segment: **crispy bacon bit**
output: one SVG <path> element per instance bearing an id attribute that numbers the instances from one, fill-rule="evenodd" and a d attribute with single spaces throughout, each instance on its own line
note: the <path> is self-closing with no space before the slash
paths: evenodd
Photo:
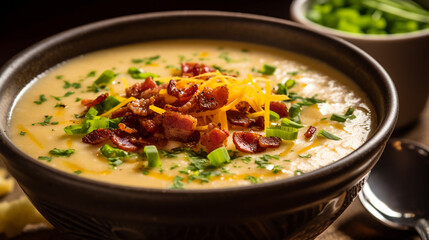
<path id="1" fill-rule="evenodd" d="M 169 83 L 167 89 L 167 93 L 172 96 L 179 98 L 188 98 L 192 96 L 198 89 L 198 84 L 194 84 L 189 86 L 183 90 L 176 87 L 176 81 L 172 79 Z"/>
<path id="2" fill-rule="evenodd" d="M 285 103 L 279 102 L 270 102 L 270 110 L 276 112 L 278 115 L 279 113 L 280 118 L 288 117 L 288 109 Z"/>
<path id="3" fill-rule="evenodd" d="M 250 119 L 249 123 L 250 123 L 249 125 L 252 130 L 256 131 L 260 131 L 264 130 L 265 126 L 264 117 L 262 116 L 260 116 L 255 119 Z"/>
<path id="4" fill-rule="evenodd" d="M 174 111 L 183 113 L 187 113 L 190 112 L 196 108 L 198 103 L 198 100 L 196 96 L 195 96 L 188 100 L 185 104 L 184 104 L 180 106 L 175 106 L 168 104 L 165 105 L 165 109 Z"/>
<path id="5" fill-rule="evenodd" d="M 261 137 L 261 135 L 257 133 L 249 132 L 234 132 L 233 135 L 233 141 L 237 149 L 242 152 L 249 153 L 255 153 L 264 151 L 266 149 L 259 145 L 259 140 Z"/>
<path id="6" fill-rule="evenodd" d="M 218 128 L 217 126 L 211 123 L 210 122 L 207 132 L 204 133 L 201 137 L 201 144 L 206 147 L 207 151 L 210 152 L 220 147 L 225 144 L 226 141 L 229 134 L 227 130 Z"/>
<path id="7" fill-rule="evenodd" d="M 258 143 L 260 147 L 265 148 L 278 148 L 280 145 L 282 141 L 281 138 L 275 137 L 261 137 Z"/>
<path id="8" fill-rule="evenodd" d="M 139 121 L 141 128 L 141 135 L 145 136 L 149 136 L 149 135 L 154 133 L 159 132 L 161 127 L 160 124 L 157 124 L 156 121 L 155 121 L 151 119 L 139 119 Z"/>
<path id="9" fill-rule="evenodd" d="M 185 142 L 189 142 L 190 138 L 196 129 L 197 123 L 197 119 L 190 115 L 183 114 L 176 112 L 170 111 L 166 111 L 163 115 L 163 122 L 164 132 L 167 139 L 171 139 L 180 141 Z"/>
<path id="10" fill-rule="evenodd" d="M 199 63 L 192 63 L 188 62 L 186 63 L 182 63 L 181 66 L 182 71 L 181 74 L 182 77 L 192 77 L 197 76 L 201 74 L 210 72 L 214 72 L 217 70 L 213 68 Z"/>
<path id="11" fill-rule="evenodd" d="M 244 101 L 240 101 L 235 107 L 237 110 L 243 113 L 249 112 L 251 108 L 250 104 L 248 102 Z"/>
<path id="12" fill-rule="evenodd" d="M 149 89 L 155 89 L 157 86 L 156 82 L 154 81 L 152 77 L 147 77 L 144 82 L 140 82 L 133 85 L 127 88 L 126 87 L 125 93 L 126 91 L 126 96 L 129 97 L 142 98 L 142 93 Z"/>
<path id="13" fill-rule="evenodd" d="M 305 131 L 304 136 L 307 138 L 311 138 L 315 133 L 317 129 L 316 127 L 312 126 L 310 126 L 306 132 Z"/>
<path id="14" fill-rule="evenodd" d="M 167 145 L 168 141 L 165 137 L 165 135 L 160 133 L 155 133 L 148 139 L 150 143 L 151 144 L 156 145 L 158 147 L 163 147 Z"/>
<path id="15" fill-rule="evenodd" d="M 88 109 L 106 100 L 109 95 L 108 93 L 106 93 L 99 95 L 96 99 L 90 100 L 92 99 L 85 99 L 81 100 L 81 104 L 85 105 Z"/>
<path id="16" fill-rule="evenodd" d="M 136 129 L 128 127 L 123 123 L 119 123 L 118 126 L 118 128 L 122 131 L 132 134 L 132 133 L 136 133 L 137 131 Z"/>
<path id="17" fill-rule="evenodd" d="M 128 108 L 135 114 L 141 116 L 145 116 L 147 115 L 149 110 L 149 107 L 151 104 L 152 106 L 155 101 L 154 97 L 149 99 L 138 99 L 134 100 L 128 104 Z"/>
<path id="18" fill-rule="evenodd" d="M 249 118 L 242 112 L 237 111 L 233 110 L 229 110 L 228 112 L 227 110 L 227 118 L 228 120 L 231 124 L 247 128 L 249 127 L 249 122 L 250 124 Z"/>
<path id="19" fill-rule="evenodd" d="M 193 144 L 197 144 L 200 140 L 201 139 L 201 135 L 199 131 L 195 130 L 187 140 L 186 142 L 189 143 Z"/>
<path id="20" fill-rule="evenodd" d="M 204 88 L 204 89 L 198 96 L 198 100 L 199 106 L 201 110 L 213 110 L 221 107 L 225 105 L 228 101 L 228 97 L 229 91 L 225 84 L 224 86 L 217 87 L 213 89 L 208 88 Z"/>
<path id="21" fill-rule="evenodd" d="M 112 113 L 111 118 L 115 118 L 127 116 L 131 114 L 132 114 L 132 113 L 128 107 L 123 107 L 118 109 Z"/>
<path id="22" fill-rule="evenodd" d="M 105 141 L 109 140 L 112 134 L 112 131 L 108 129 L 104 129 L 100 128 L 101 129 L 97 129 L 86 135 L 82 138 L 82 141 L 89 144 L 96 145 Z"/>
<path id="23" fill-rule="evenodd" d="M 125 151 L 131 152 L 135 152 L 139 150 L 142 146 L 142 144 L 135 144 L 138 143 L 138 134 L 130 134 L 126 132 L 121 131 L 118 129 L 111 134 L 110 140 L 119 148 Z"/>

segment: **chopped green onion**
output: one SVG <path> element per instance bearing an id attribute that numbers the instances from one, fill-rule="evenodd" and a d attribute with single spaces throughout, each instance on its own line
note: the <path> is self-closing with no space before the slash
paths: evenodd
<path id="1" fill-rule="evenodd" d="M 106 157 L 125 157 L 129 154 L 127 152 L 118 148 L 115 148 L 109 145 L 110 144 L 105 144 L 104 146 L 100 148 L 100 152 Z"/>
<path id="2" fill-rule="evenodd" d="M 280 118 L 279 114 L 275 113 L 277 112 L 271 111 L 270 112 L 270 121 L 275 122 L 279 120 Z"/>
<path id="3" fill-rule="evenodd" d="M 153 77 L 154 78 L 159 77 L 159 75 L 152 73 L 143 72 L 142 70 L 135 67 L 131 67 L 128 70 L 128 72 L 131 76 L 132 78 L 137 79 L 145 79 L 149 77 Z"/>
<path id="4" fill-rule="evenodd" d="M 34 101 L 34 103 L 39 105 L 46 101 L 47 101 L 47 100 L 44 94 L 41 94 L 39 97 L 40 100 L 38 101 Z"/>
<path id="5" fill-rule="evenodd" d="M 279 84 L 281 83 L 277 84 L 278 88 L 276 92 L 277 95 L 288 95 L 288 91 L 287 87 L 283 84 Z"/>
<path id="6" fill-rule="evenodd" d="M 183 178 L 179 176 L 175 176 L 174 180 L 173 181 L 173 185 L 169 188 L 174 189 L 184 189 Z"/>
<path id="7" fill-rule="evenodd" d="M 268 64 L 264 64 L 261 70 L 258 70 L 259 73 L 261 73 L 265 75 L 271 75 L 275 72 L 276 68 L 277 67 Z"/>
<path id="8" fill-rule="evenodd" d="M 285 86 L 289 89 L 296 85 L 296 81 L 293 79 L 288 79 L 285 84 Z"/>
<path id="9" fill-rule="evenodd" d="M 324 130 L 320 130 L 317 135 L 317 136 L 322 137 L 324 137 L 331 140 L 341 140 L 341 138 L 336 136 L 331 133 L 328 132 Z"/>
<path id="10" fill-rule="evenodd" d="M 108 111 L 116 106 L 120 103 L 121 103 L 116 97 L 110 96 L 108 97 L 104 100 L 104 101 L 100 103 L 101 105 L 104 109 L 104 111 Z"/>
<path id="11" fill-rule="evenodd" d="M 108 160 L 108 164 L 113 168 L 115 168 L 123 163 L 123 162 L 120 158 L 116 157 L 109 157 Z"/>
<path id="12" fill-rule="evenodd" d="M 298 133 L 298 128 L 280 126 L 278 125 L 273 125 L 266 129 L 266 136 L 269 137 L 278 137 L 285 140 L 293 140 L 297 139 Z"/>
<path id="13" fill-rule="evenodd" d="M 50 149 L 49 154 L 56 156 L 66 156 L 68 157 L 72 155 L 75 151 L 74 149 L 67 149 L 63 150 L 61 149 L 55 148 L 51 150 Z"/>
<path id="14" fill-rule="evenodd" d="M 70 135 L 79 134 L 87 134 L 97 129 L 101 128 L 105 129 L 112 128 L 117 128 L 122 118 L 109 119 L 109 118 L 97 116 L 98 112 L 95 108 L 91 107 L 88 111 L 85 116 L 86 116 L 86 119 L 79 125 L 74 125 L 66 126 L 64 129 L 65 133 Z"/>
<path id="15" fill-rule="evenodd" d="M 345 115 L 345 116 L 349 116 L 353 115 L 355 109 L 353 107 L 349 107 L 346 112 Z"/>
<path id="16" fill-rule="evenodd" d="M 297 104 L 293 104 L 289 109 L 289 115 L 292 119 L 293 118 L 297 116 L 299 116 L 299 115 L 301 111 L 301 105 Z"/>
<path id="17" fill-rule="evenodd" d="M 340 122 L 344 122 L 349 118 L 346 116 L 333 113 L 330 119 L 330 120 Z"/>
<path id="18" fill-rule="evenodd" d="M 293 104 L 289 109 L 289 116 L 291 120 L 297 123 L 301 123 L 300 118 L 300 113 L 302 109 L 300 104 Z"/>
<path id="19" fill-rule="evenodd" d="M 47 162 L 51 162 L 52 161 L 52 157 L 46 156 L 38 156 L 38 159 L 41 160 L 46 160 Z"/>
<path id="20" fill-rule="evenodd" d="M 305 126 L 301 124 L 293 121 L 287 118 L 283 118 L 281 122 L 281 125 L 286 127 L 301 128 Z"/>
<path id="21" fill-rule="evenodd" d="M 353 119 L 357 117 L 354 114 L 353 116 L 354 108 L 350 107 L 351 108 L 348 108 L 345 114 L 346 115 L 335 114 L 337 113 L 332 114 L 330 120 L 340 122 L 344 122 L 348 119 Z"/>
<path id="22" fill-rule="evenodd" d="M 225 163 L 231 162 L 230 161 L 230 156 L 227 149 L 226 150 L 225 145 L 214 150 L 207 155 L 207 157 L 209 160 L 211 165 L 218 167 Z"/>
<path id="23" fill-rule="evenodd" d="M 148 160 L 148 166 L 154 168 L 152 167 L 157 167 L 161 166 L 161 162 L 160 157 L 158 153 L 158 151 L 155 145 L 148 145 L 144 147 L 144 152 Z"/>
<path id="24" fill-rule="evenodd" d="M 103 88 L 107 86 L 107 84 L 111 83 L 116 76 L 116 74 L 111 70 L 107 70 L 102 73 L 101 74 L 94 82 L 94 86 L 96 89 Z"/>
<path id="25" fill-rule="evenodd" d="M 258 182 L 258 178 L 257 178 L 253 176 L 249 175 L 245 177 L 244 180 L 248 180 L 253 184 L 257 184 Z"/>

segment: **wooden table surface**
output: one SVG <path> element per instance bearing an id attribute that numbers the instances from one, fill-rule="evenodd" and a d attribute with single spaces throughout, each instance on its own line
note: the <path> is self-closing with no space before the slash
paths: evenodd
<path id="1" fill-rule="evenodd" d="M 326 231 L 316 238 L 318 240 L 370 240 L 374 239 L 383 240 L 416 240 L 420 238 L 412 231 L 402 231 L 389 228 L 380 223 L 371 216 L 363 207 L 357 198 L 351 205 Z M 419 121 L 409 128 L 399 131 L 394 132 L 393 137 L 399 137 L 418 141 L 429 146 L 429 115 L 429 99 Z M 66 238 L 62 234 L 52 229 L 31 229 L 12 239 L 17 240 L 61 240 Z M 21 190 L 16 186 L 13 192 L 5 197 L 0 198 L 0 201 L 7 201 L 15 199 L 23 194 Z M 0 240 L 10 240 L 5 237 L 0 234 Z"/>

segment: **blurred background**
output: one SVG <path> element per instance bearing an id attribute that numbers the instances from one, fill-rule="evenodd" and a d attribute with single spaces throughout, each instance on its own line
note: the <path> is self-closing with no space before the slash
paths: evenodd
<path id="1" fill-rule="evenodd" d="M 172 1 L 162 0 L 152 1 L 142 0 L 138 1 L 124 0 L 117 1 L 111 0 L 76 0 L 72 1 L 44 0 L 37 1 L 31 0 L 14 0 L 12 1 L 2 1 L 0 9 L 0 65 L 2 65 L 15 54 L 27 47 L 45 38 L 62 31 L 84 24 L 96 21 L 125 15 L 159 11 L 178 10 L 215 10 L 241 12 L 258 14 L 288 19 L 291 0 L 286 0 L 280 1 L 272 0 L 256 1 L 252 0 L 246 1 L 241 0 L 237 1 L 230 0 L 204 1 L 188 0 Z"/>

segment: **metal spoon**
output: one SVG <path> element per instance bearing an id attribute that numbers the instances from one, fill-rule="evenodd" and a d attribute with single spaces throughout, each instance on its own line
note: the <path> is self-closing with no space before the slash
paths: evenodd
<path id="1" fill-rule="evenodd" d="M 390 139 L 379 161 L 370 173 L 362 190 L 359 194 L 359 198 L 363 206 L 374 216 L 383 223 L 389 226 L 400 229 L 407 229 L 414 228 L 423 240 L 429 240 L 429 148 L 413 141 L 402 139 Z"/>

